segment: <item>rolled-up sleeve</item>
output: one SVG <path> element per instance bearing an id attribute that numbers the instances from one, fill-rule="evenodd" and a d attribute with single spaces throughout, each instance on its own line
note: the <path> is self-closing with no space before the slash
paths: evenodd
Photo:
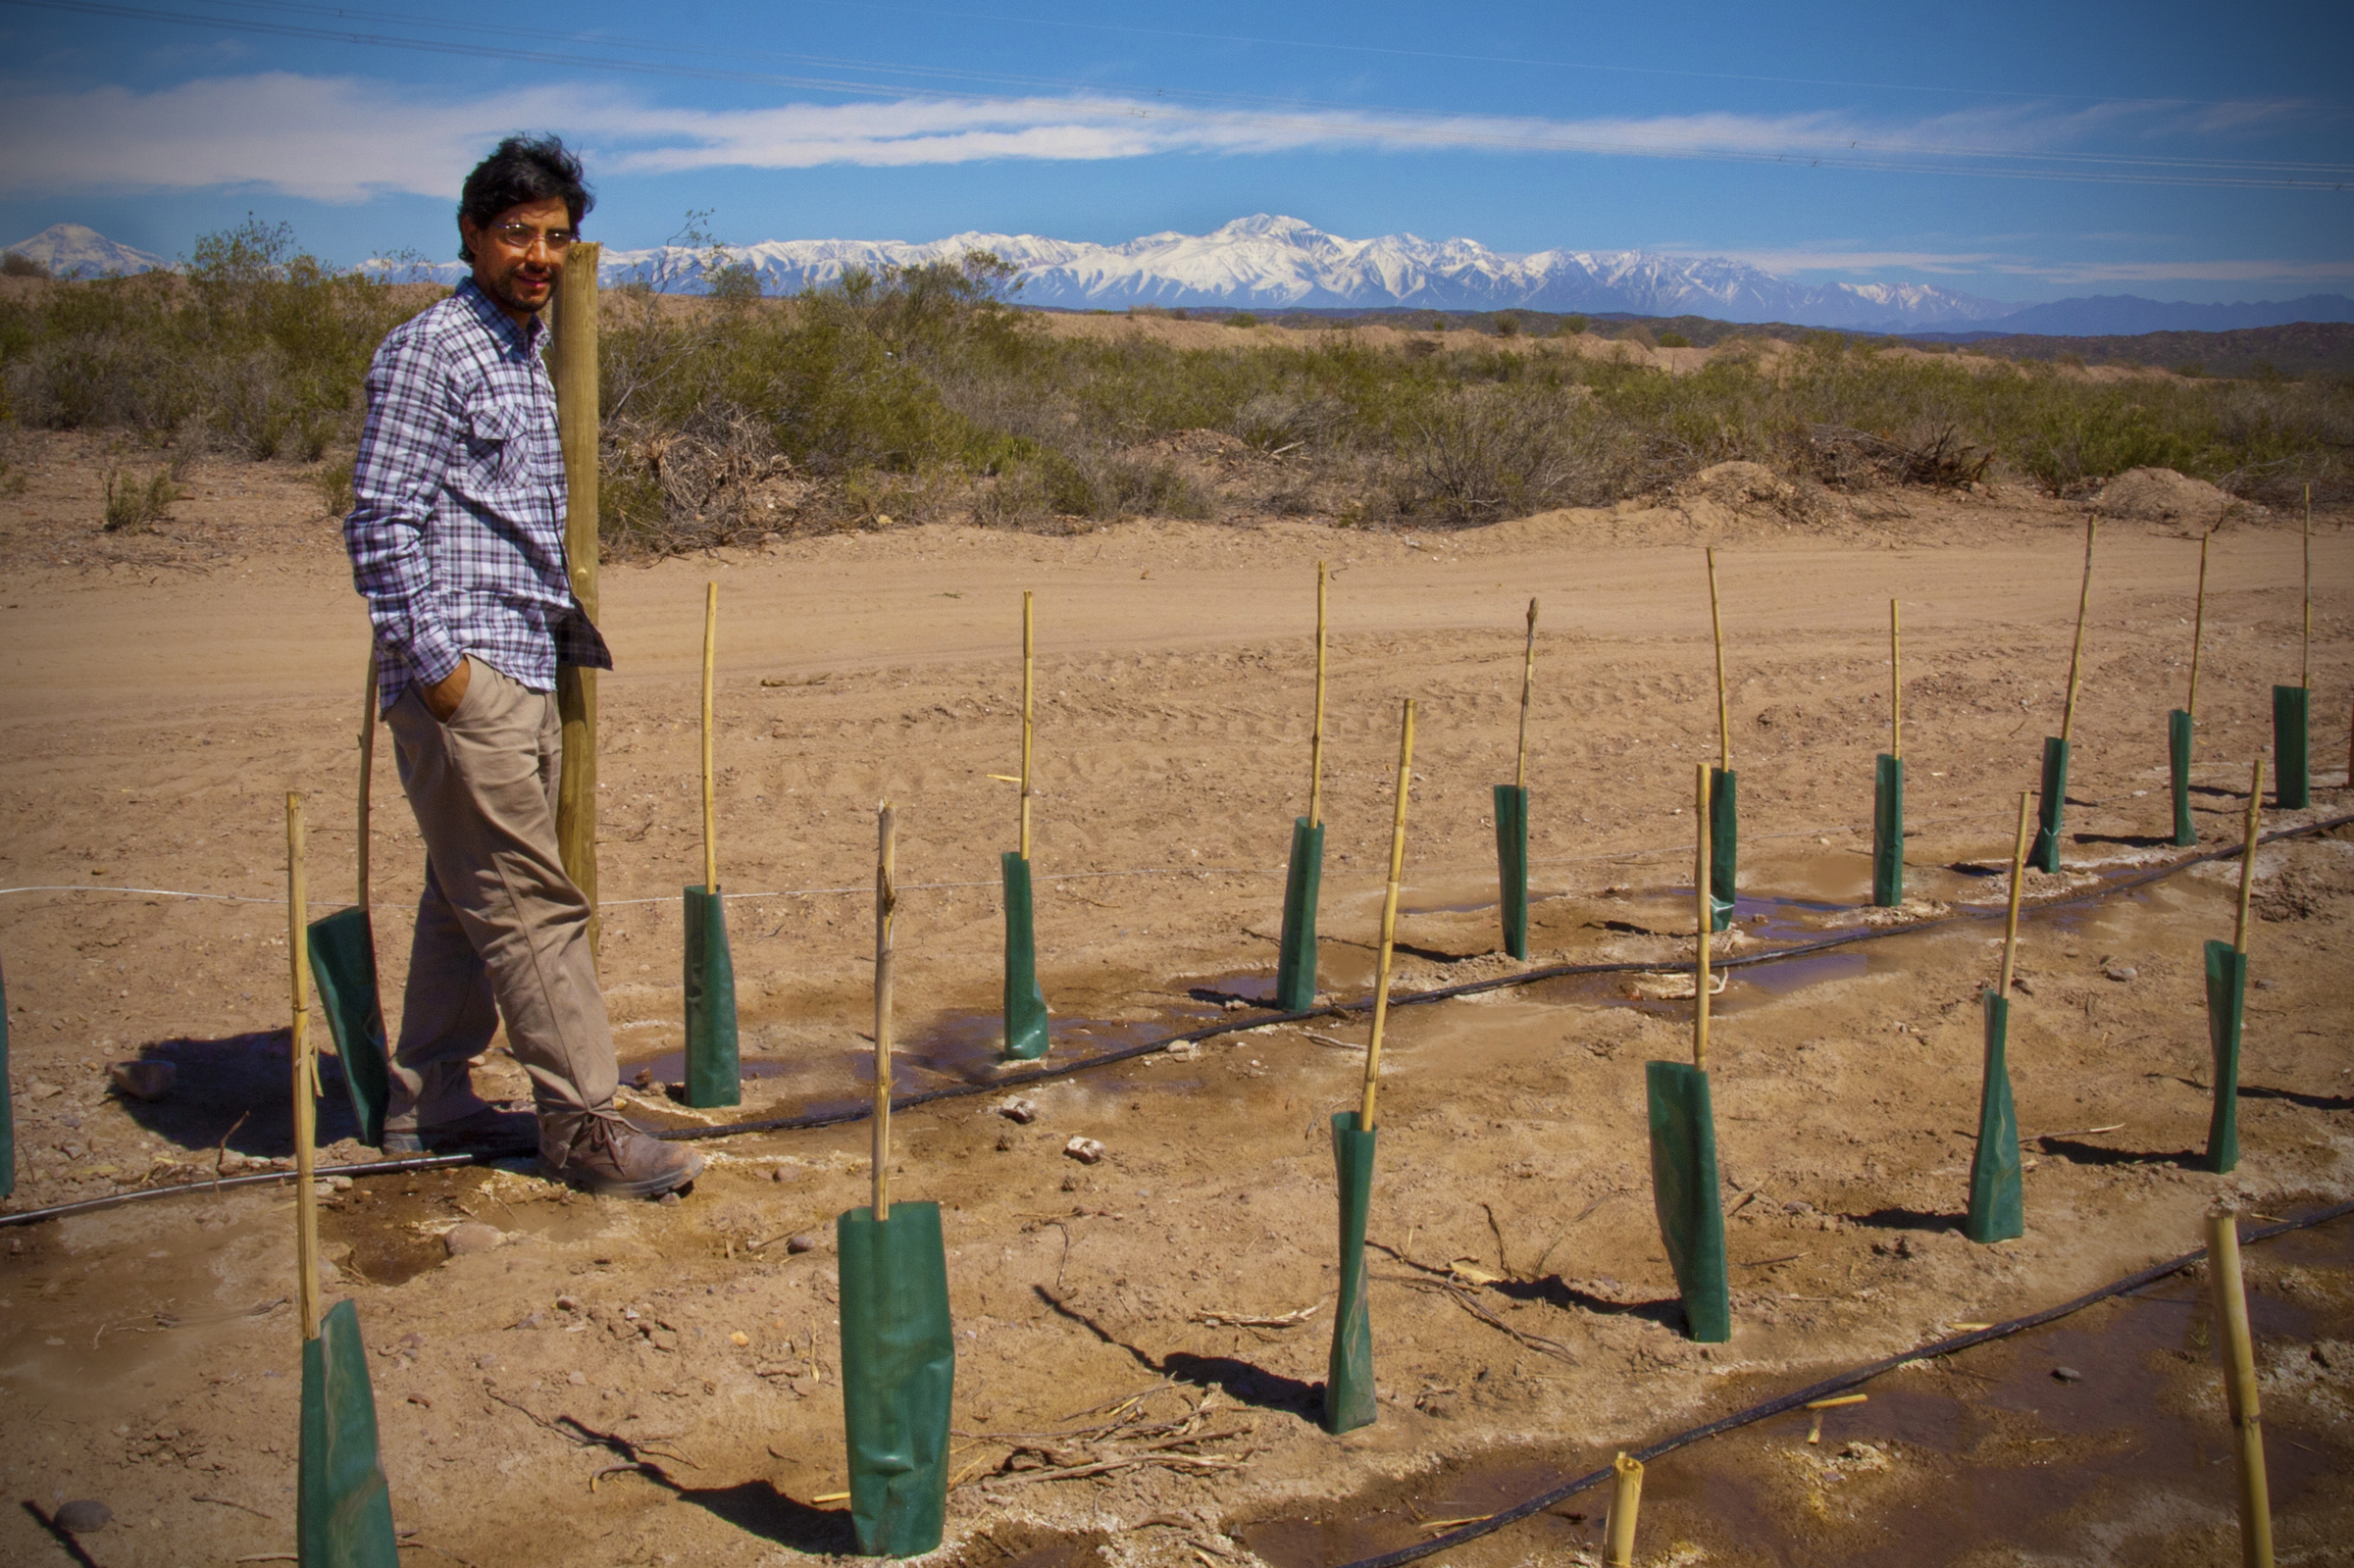
<path id="1" fill-rule="evenodd" d="M 353 471 L 354 507 L 344 523 L 356 588 L 365 599 L 378 642 L 427 684 L 439 682 L 458 668 L 464 652 L 446 627 L 435 589 L 427 533 L 460 439 L 459 412 L 443 358 L 431 334 L 396 331 L 382 345 L 366 379 L 367 417 Z"/>

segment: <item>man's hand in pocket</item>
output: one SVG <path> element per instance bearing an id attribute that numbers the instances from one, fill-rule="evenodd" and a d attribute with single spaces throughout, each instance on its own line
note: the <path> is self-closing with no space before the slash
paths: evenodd
<path id="1" fill-rule="evenodd" d="M 462 657 L 455 669 L 438 683 L 419 685 L 420 695 L 430 712 L 440 722 L 447 723 L 455 714 L 462 702 L 470 683 L 470 661 Z"/>

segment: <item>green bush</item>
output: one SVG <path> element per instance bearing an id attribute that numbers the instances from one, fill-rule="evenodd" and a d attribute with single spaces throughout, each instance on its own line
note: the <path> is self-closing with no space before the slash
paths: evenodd
<path id="1" fill-rule="evenodd" d="M 61 283 L 0 303 L 0 378 L 7 416 L 24 425 L 49 428 L 123 427 L 174 438 L 185 448 L 223 446 L 246 456 L 316 461 L 333 441 L 357 436 L 360 379 L 384 334 L 426 303 L 430 290 L 401 289 L 333 269 L 295 248 L 290 228 L 250 219 L 240 228 L 200 238 L 184 273 L 155 272 L 128 278 Z"/>
<path id="2" fill-rule="evenodd" d="M 1253 509 L 1360 523 L 1469 524 L 1538 508 L 1649 495 L 1714 463 L 1744 458 L 1824 485 L 1969 484 L 1995 467 L 2065 495 L 2138 464 L 2172 466 L 2256 499 L 2353 492 L 2354 386 L 2341 379 L 2093 379 L 2054 368 L 1967 355 L 1919 357 L 1826 331 L 1773 356 L 1736 338 L 1689 375 L 1565 352 L 1517 312 L 1512 333 L 1439 335 L 1431 312 L 1392 319 L 1412 335 L 1386 351 L 1348 331 L 1234 336 L 1215 347 L 1180 347 L 1136 329 L 1062 336 L 1009 302 L 1012 268 L 979 253 L 954 263 L 861 274 L 788 299 L 764 299 L 741 278 L 691 298 L 635 285 L 606 295 L 600 329 L 603 531 L 615 554 L 674 552 L 776 532 L 961 517 L 991 525 L 1071 529 L 1131 515 L 1208 517 L 1239 487 Z M 121 427 L 263 456 L 314 460 L 355 429 L 361 374 L 383 333 L 437 293 L 338 275 L 294 252 L 285 230 L 251 225 L 200 244 L 188 274 L 33 286 L 0 304 L 0 374 L 8 415 L 24 425 Z M 1283 457 L 1280 468 L 1187 459 L 1203 430 Z M 333 467 L 317 476 L 323 503 L 337 505 L 343 481 Z M 117 483 L 134 511 L 146 481 Z"/>
<path id="3" fill-rule="evenodd" d="M 1670 330 L 1661 332 L 1658 337 L 1658 346 L 1664 348 L 1687 348 L 1692 346 L 1691 338 L 1682 333 Z"/>

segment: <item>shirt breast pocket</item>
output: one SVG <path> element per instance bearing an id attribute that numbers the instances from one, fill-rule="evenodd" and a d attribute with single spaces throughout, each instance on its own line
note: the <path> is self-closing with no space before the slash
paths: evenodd
<path id="1" fill-rule="evenodd" d="M 528 482 L 534 476 L 534 460 L 527 412 L 511 402 L 485 397 L 470 403 L 466 410 L 466 456 L 472 489 L 477 493 L 511 490 Z"/>

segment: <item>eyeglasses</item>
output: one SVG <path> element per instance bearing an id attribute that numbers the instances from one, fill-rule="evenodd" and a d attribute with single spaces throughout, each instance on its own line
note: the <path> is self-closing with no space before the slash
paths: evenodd
<path id="1" fill-rule="evenodd" d="M 543 243 L 550 254 L 562 256 L 579 237 L 577 231 L 568 229 L 540 230 L 519 222 L 490 226 L 487 231 L 505 245 L 519 252 L 528 252 L 536 241 Z"/>

